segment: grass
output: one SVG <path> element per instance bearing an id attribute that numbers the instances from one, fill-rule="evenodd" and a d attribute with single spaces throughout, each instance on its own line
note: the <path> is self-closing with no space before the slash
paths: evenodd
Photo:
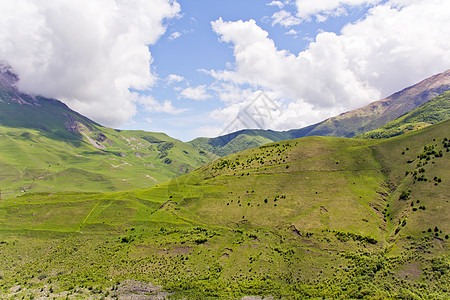
<path id="1" fill-rule="evenodd" d="M 35 130 L 22 128 L 12 128 L 0 126 L 0 186 L 3 199 L 13 197 L 26 192 L 97 191 L 107 192 L 152 186 L 188 172 L 210 160 L 214 157 L 202 152 L 187 144 L 162 134 L 157 134 L 140 131 L 125 131 L 117 132 L 111 129 L 98 127 L 97 131 L 92 131 L 91 135 L 101 133 L 108 139 L 101 143 L 105 149 L 97 149 L 86 140 L 79 140 L 80 145 L 76 146 L 66 141 L 49 138 Z M 147 142 L 151 138 L 159 138 L 159 142 Z M 168 149 L 161 148 L 161 145 L 173 145 Z"/>
<path id="2" fill-rule="evenodd" d="M 28 192 L 50 192 L 73 191 L 84 192 L 88 191 L 107 192 L 152 186 L 189 172 L 207 162 L 213 160 L 216 156 L 198 149 L 188 144 L 172 138 L 162 133 L 153 133 L 141 131 L 122 131 L 104 127 L 73 111 L 60 101 L 41 97 L 34 97 L 19 93 L 13 86 L 0 86 L 0 186 L 1 198 L 10 198 Z"/>
<path id="3" fill-rule="evenodd" d="M 447 192 L 449 188 L 448 168 L 450 160 L 445 141 L 450 123 L 446 121 L 412 133 L 385 140 L 363 140 L 321 137 L 311 137 L 274 143 L 243 151 L 211 162 L 190 173 L 145 189 L 104 193 L 34 193 L 0 201 L 0 289 L 6 297 L 20 297 L 32 294 L 43 297 L 96 298 L 124 295 L 121 287 L 129 279 L 161 286 L 175 299 L 235 299 L 251 295 L 290 299 L 320 298 L 343 299 L 448 299 L 450 281 L 449 240 L 444 237 L 450 233 Z M 420 181 L 411 174 L 424 167 L 428 181 Z M 424 204 L 426 209 L 412 210 Z"/>

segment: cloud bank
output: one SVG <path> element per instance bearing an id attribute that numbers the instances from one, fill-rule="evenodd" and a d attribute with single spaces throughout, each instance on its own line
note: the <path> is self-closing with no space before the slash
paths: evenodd
<path id="1" fill-rule="evenodd" d="M 450 16 L 450 2 L 446 0 L 417 0 L 413 1 L 393 0 L 371 9 L 363 20 L 345 26 L 339 34 L 328 32 L 319 33 L 306 50 L 295 55 L 284 50 L 277 49 L 273 40 L 269 38 L 268 33 L 259 27 L 254 20 L 245 21 L 227 22 L 220 19 L 212 22 L 212 28 L 219 36 L 222 42 L 232 44 L 235 61 L 232 69 L 210 71 L 211 75 L 220 83 L 246 88 L 269 90 L 276 96 L 284 100 L 284 115 L 282 119 L 273 121 L 273 129 L 287 129 L 306 125 L 341 112 L 357 108 L 391 94 L 436 73 L 442 72 L 450 67 L 450 28 L 447 23 Z M 330 11 L 342 4 L 365 3 L 371 1 L 332 1 L 340 5 L 328 6 Z M 221 114 L 219 109 L 212 116 Z M 223 109 L 224 114 L 231 109 Z M 309 1 L 298 1 L 304 4 Z"/>
<path id="2" fill-rule="evenodd" d="M 155 83 L 157 75 L 151 72 L 152 57 L 147 46 L 156 42 L 165 31 L 164 20 L 176 17 L 180 9 L 178 2 L 167 0 L 51 0 L 47 1 L 29 0 L 1 0 L 0 5 L 1 16 L 0 21 L 0 59 L 9 63 L 20 77 L 20 88 L 26 92 L 60 99 L 74 109 L 103 124 L 111 126 L 121 126 L 136 113 L 136 103 L 140 101 L 129 89 L 146 90 Z M 162 105 L 154 103 L 159 111 L 170 109 L 170 102 Z"/>

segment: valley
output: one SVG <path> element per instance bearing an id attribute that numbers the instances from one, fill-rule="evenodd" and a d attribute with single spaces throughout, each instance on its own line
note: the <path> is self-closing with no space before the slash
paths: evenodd
<path id="1" fill-rule="evenodd" d="M 190 173 L 154 187 L 126 192 L 104 193 L 43 193 L 23 195 L 0 203 L 0 234 L 1 260 L 3 266 L 1 288 L 6 295 L 17 297 L 31 293 L 48 297 L 87 297 L 98 298 L 140 293 L 128 280 L 133 279 L 145 284 L 146 294 L 161 295 L 168 292 L 172 298 L 236 298 L 246 296 L 272 296 L 276 298 L 407 298 L 444 299 L 448 297 L 450 278 L 448 254 L 450 228 L 448 196 L 449 141 L 448 136 L 450 121 L 445 121 L 418 131 L 386 140 L 361 140 L 326 137 L 311 137 L 274 143 L 243 151 L 209 163 Z"/>

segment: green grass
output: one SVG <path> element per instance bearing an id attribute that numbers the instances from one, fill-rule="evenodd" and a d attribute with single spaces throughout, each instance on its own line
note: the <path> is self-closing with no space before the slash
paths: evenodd
<path id="1" fill-rule="evenodd" d="M 247 295 L 292 299 L 319 298 L 342 299 L 448 299 L 450 281 L 449 240 L 444 237 L 450 233 L 449 207 L 447 194 L 450 180 L 448 173 L 450 152 L 446 152 L 450 122 L 446 121 L 412 133 L 385 140 L 363 140 L 322 137 L 312 137 L 274 143 L 243 151 L 211 162 L 190 173 L 150 188 L 109 193 L 79 193 L 75 192 L 30 194 L 0 201 L 0 289 L 6 297 L 34 295 L 44 297 L 100 298 L 104 296 L 123 295 L 121 288 L 128 278 L 161 286 L 176 299 L 237 299 Z M 420 181 L 411 174 L 423 167 L 429 180 Z M 424 204 L 427 209 L 412 209 Z"/>
<path id="2" fill-rule="evenodd" d="M 101 192 L 124 190 L 152 186 L 188 172 L 209 161 L 214 157 L 187 144 L 171 138 L 166 135 L 141 131 L 116 131 L 108 128 L 98 127 L 88 132 L 93 137 L 101 133 L 107 138 L 104 142 L 98 141 L 105 149 L 97 149 L 86 140 L 76 137 L 71 141 L 55 139 L 47 136 L 41 132 L 31 129 L 0 126 L 0 185 L 2 198 L 9 198 L 28 192 L 92 191 Z M 74 146 L 75 142 L 80 144 Z"/>
<path id="3" fill-rule="evenodd" d="M 94 191 L 99 192 L 107 192 L 146 187 L 169 180 L 181 174 L 185 174 L 214 159 L 215 155 L 202 151 L 188 144 L 172 138 L 162 133 L 153 133 L 141 131 L 122 131 L 104 127 L 73 111 L 60 101 L 41 97 L 34 97 L 18 92 L 15 87 L 8 86 L 5 79 L 0 87 L 0 186 L 1 198 L 10 198 L 28 192 Z"/>

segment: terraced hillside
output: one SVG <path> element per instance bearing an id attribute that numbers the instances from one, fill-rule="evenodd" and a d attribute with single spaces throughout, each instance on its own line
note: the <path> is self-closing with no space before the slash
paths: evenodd
<path id="1" fill-rule="evenodd" d="M 446 299 L 450 297 L 450 268 L 449 253 L 450 218 L 448 198 L 450 161 L 449 120 L 405 135 L 385 140 L 363 140 L 323 137 L 311 137 L 274 143 L 240 152 L 209 163 L 190 173 L 151 188 L 125 192 L 98 194 L 77 193 L 29 194 L 0 202 L 0 290 L 8 297 L 36 296 L 68 298 L 85 297 L 94 298 L 137 295 L 152 295 L 191 299 L 236 298 L 253 295 L 290 299 L 320 298 L 345 299 Z"/>

